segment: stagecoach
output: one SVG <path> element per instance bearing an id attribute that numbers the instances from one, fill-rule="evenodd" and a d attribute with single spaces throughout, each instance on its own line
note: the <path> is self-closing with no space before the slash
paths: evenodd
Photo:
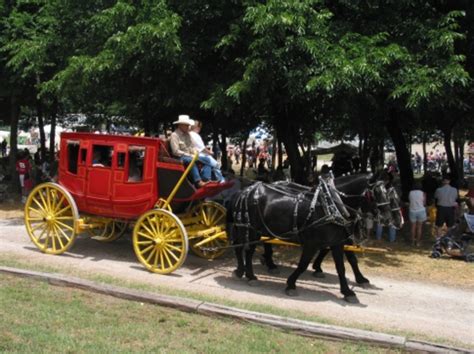
<path id="1" fill-rule="evenodd" d="M 196 163 L 197 157 L 187 166 L 170 156 L 168 142 L 155 138 L 83 133 L 61 133 L 58 183 L 42 183 L 32 190 L 25 205 L 25 224 L 31 240 L 42 252 L 50 254 L 62 254 L 71 247 L 79 235 L 86 235 L 100 242 L 111 242 L 123 235 L 129 226 L 133 225 L 132 243 L 137 258 L 149 271 L 164 274 L 174 271 L 185 261 L 189 248 L 198 256 L 210 259 L 216 258 L 225 252 L 228 242 L 225 230 L 226 211 L 223 206 L 207 199 L 230 187 L 231 183 L 210 183 L 197 190 L 187 177 L 192 166 Z"/>

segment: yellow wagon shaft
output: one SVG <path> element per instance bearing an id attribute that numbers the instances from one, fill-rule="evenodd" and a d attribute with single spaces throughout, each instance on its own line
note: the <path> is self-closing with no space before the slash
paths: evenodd
<path id="1" fill-rule="evenodd" d="M 344 248 L 345 251 L 349 251 L 361 253 L 384 253 L 388 251 L 385 249 L 379 248 L 365 247 L 358 245 L 345 245 Z M 272 238 L 270 237 L 264 236 L 260 239 L 265 243 L 283 246 L 289 246 L 296 247 L 300 246 L 299 244 L 295 243 Z"/>

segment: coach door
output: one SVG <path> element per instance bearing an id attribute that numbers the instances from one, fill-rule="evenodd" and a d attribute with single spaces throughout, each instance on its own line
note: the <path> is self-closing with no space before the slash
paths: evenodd
<path id="1" fill-rule="evenodd" d="M 112 164 L 114 153 L 114 149 L 113 145 L 92 144 L 87 170 L 87 195 L 88 205 L 90 210 L 98 208 L 98 211 L 103 208 L 109 209 L 110 205 L 112 186 Z"/>

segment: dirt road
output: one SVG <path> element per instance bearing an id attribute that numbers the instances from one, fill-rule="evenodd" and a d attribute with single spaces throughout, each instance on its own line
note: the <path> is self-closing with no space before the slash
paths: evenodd
<path id="1" fill-rule="evenodd" d="M 19 260 L 23 259 L 56 267 L 76 268 L 88 273 L 108 275 L 138 282 L 159 285 L 206 294 L 236 301 L 270 305 L 290 311 L 295 310 L 333 320 L 342 325 L 368 325 L 373 329 L 381 331 L 394 330 L 427 335 L 434 339 L 453 339 L 474 349 L 474 297 L 471 291 L 412 282 L 406 282 L 378 277 L 369 277 L 373 285 L 371 289 L 354 288 L 361 303 L 354 305 L 346 303 L 339 292 L 337 276 L 331 272 L 325 279 L 315 280 L 307 271 L 298 283 L 300 296 L 292 298 L 286 296 L 283 291 L 287 276 L 292 272 L 290 268 L 283 267 L 279 276 L 268 276 L 262 266 L 256 264 L 256 273 L 260 281 L 257 286 L 250 287 L 245 281 L 232 278 L 231 273 L 234 266 L 234 260 L 230 252 L 224 258 L 210 262 L 190 254 L 182 267 L 171 275 L 163 276 L 149 273 L 136 260 L 131 243 L 130 238 L 125 237 L 111 244 L 102 244 L 90 239 L 80 236 L 69 253 L 59 256 L 45 255 L 38 251 L 29 239 L 20 220 L 0 220 L 0 254 L 17 256 Z M 347 278 L 352 279 L 352 274 L 349 270 Z"/>

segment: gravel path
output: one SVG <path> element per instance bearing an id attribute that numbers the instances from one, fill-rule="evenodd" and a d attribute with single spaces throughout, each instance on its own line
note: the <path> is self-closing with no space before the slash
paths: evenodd
<path id="1" fill-rule="evenodd" d="M 190 254 L 183 266 L 171 275 L 161 276 L 147 272 L 135 258 L 130 239 L 126 237 L 110 244 L 102 244 L 90 239 L 80 237 L 69 253 L 59 256 L 45 255 L 37 250 L 28 237 L 24 226 L 13 220 L 0 220 L 0 253 L 58 267 L 78 268 L 83 272 L 109 275 L 120 278 L 207 294 L 237 301 L 270 305 L 290 311 L 294 309 L 305 313 L 335 320 L 340 324 L 355 324 L 368 325 L 380 331 L 398 330 L 429 335 L 433 338 L 454 339 L 474 348 L 474 297 L 471 291 L 443 287 L 429 284 L 399 281 L 380 277 L 369 277 L 373 286 L 369 289 L 354 287 L 361 304 L 351 305 L 342 300 L 336 275 L 331 273 L 324 279 L 313 279 L 308 271 L 303 275 L 298 283 L 300 296 L 289 298 L 284 293 L 285 282 L 292 269 L 283 267 L 280 275 L 274 276 L 267 275 L 261 265 L 256 265 L 255 269 L 260 281 L 258 285 L 251 287 L 243 280 L 235 279 L 230 276 L 235 263 L 230 253 L 222 259 L 211 261 L 204 260 Z M 347 275 L 352 278 L 350 270 Z"/>

